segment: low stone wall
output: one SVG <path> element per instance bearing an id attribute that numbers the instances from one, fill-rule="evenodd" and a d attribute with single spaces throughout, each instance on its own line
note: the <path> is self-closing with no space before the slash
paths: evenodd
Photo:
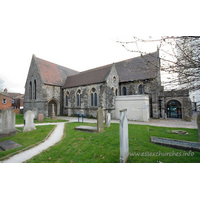
<path id="1" fill-rule="evenodd" d="M 120 110 L 127 109 L 127 116 L 128 120 L 141 121 L 148 122 L 149 120 L 150 115 L 149 114 L 149 96 L 147 95 L 128 95 L 126 96 L 116 96 L 115 109 L 114 114 L 114 118 L 116 119 L 120 119 L 119 112 Z"/>
<path id="2" fill-rule="evenodd" d="M 13 110 L 9 109 L 4 109 L 6 110 L 0 110 L 0 135 L 8 134 L 13 133 L 15 133 L 16 132 L 15 127 L 15 112 L 14 114 Z"/>

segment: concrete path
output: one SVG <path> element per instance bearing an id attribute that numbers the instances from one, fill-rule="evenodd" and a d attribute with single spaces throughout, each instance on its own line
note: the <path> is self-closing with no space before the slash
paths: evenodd
<path id="1" fill-rule="evenodd" d="M 132 121 L 128 121 L 129 124 L 149 125 L 152 126 L 169 127 L 184 128 L 198 129 L 197 128 L 196 118 L 192 118 L 194 119 L 190 122 L 185 121 L 181 119 L 152 119 L 148 122 L 142 122 Z M 78 118 L 77 117 L 73 117 L 57 116 L 57 119 L 62 119 L 69 120 L 69 122 L 78 122 Z M 97 123 L 97 120 L 95 119 L 90 119 L 84 118 L 84 122 L 91 123 Z M 119 120 L 111 120 L 111 123 L 119 123 Z M 80 125 L 82 124 L 82 120 L 80 117 Z"/>
<path id="2" fill-rule="evenodd" d="M 54 131 L 53 131 L 51 135 L 46 141 L 42 143 L 37 146 L 23 152 L 13 156 L 13 157 L 10 158 L 1 162 L 2 163 L 21 163 L 27 160 L 40 153 L 44 150 L 48 148 L 56 143 L 61 140 L 62 136 L 63 136 L 64 126 L 65 123 L 50 123 L 52 124 L 56 124 L 57 126 Z M 39 125 L 47 125 L 46 123 L 44 124 L 36 124 L 36 126 Z M 18 127 L 21 126 L 23 125 L 18 125 Z"/>

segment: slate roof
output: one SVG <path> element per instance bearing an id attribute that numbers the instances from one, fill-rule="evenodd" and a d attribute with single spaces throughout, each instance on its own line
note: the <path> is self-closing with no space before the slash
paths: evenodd
<path id="1" fill-rule="evenodd" d="M 59 86 L 63 86 L 65 82 L 67 77 L 75 74 L 80 73 L 76 71 L 59 65 L 49 62 L 39 58 L 35 57 L 37 65 L 40 71 L 40 73 L 42 77 L 43 83 L 45 84 Z"/>
<path id="2" fill-rule="evenodd" d="M 120 82 L 138 81 L 139 80 L 150 79 L 155 78 L 157 70 L 159 69 L 155 66 L 158 66 L 158 56 L 159 56 L 158 52 L 153 52 L 155 53 L 148 54 L 142 57 L 137 57 L 122 61 L 115 63 L 116 68 L 119 76 Z M 112 67 L 112 63 L 108 65 L 89 70 L 80 73 L 72 76 L 68 76 L 66 81 L 63 88 L 67 88 L 91 84 L 102 83 L 106 81 L 106 77 L 108 76 L 110 71 Z"/>
<path id="3" fill-rule="evenodd" d="M 19 93 L 12 93 L 8 92 L 7 94 L 9 94 L 7 95 L 13 98 L 21 98 L 19 96 L 23 95 Z"/>

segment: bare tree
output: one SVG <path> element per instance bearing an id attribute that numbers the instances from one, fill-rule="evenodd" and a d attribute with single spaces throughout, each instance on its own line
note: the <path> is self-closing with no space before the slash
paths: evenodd
<path id="1" fill-rule="evenodd" d="M 154 52 L 156 47 L 161 51 L 159 57 L 161 60 L 161 71 L 164 75 L 165 79 L 163 84 L 167 87 L 170 86 L 171 88 L 182 89 L 188 89 L 191 91 L 200 90 L 200 36 L 171 36 L 149 37 L 144 38 L 133 36 L 132 41 L 116 41 L 119 43 L 127 50 L 131 52 L 135 52 L 143 56 L 149 53 L 148 46 L 154 46 Z"/>

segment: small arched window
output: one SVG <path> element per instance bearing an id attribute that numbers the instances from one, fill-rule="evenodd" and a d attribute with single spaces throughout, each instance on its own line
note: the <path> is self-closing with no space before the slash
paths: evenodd
<path id="1" fill-rule="evenodd" d="M 127 95 L 126 91 L 126 87 L 123 87 L 122 92 L 123 90 L 123 95 Z"/>
<path id="2" fill-rule="evenodd" d="M 91 93 L 91 106 L 97 106 L 97 92 L 95 88 L 92 88 Z"/>
<path id="3" fill-rule="evenodd" d="M 139 91 L 138 90 L 139 94 L 143 94 L 143 86 L 141 84 L 138 89 Z"/>
<path id="4" fill-rule="evenodd" d="M 77 92 L 77 106 L 81 106 L 81 91 L 79 89 Z"/>
<path id="5" fill-rule="evenodd" d="M 30 86 L 29 91 L 29 97 L 31 101 L 32 99 L 32 82 L 30 80 L 30 84 L 29 88 Z"/>
<path id="6" fill-rule="evenodd" d="M 37 92 L 36 87 L 36 80 L 34 80 L 34 99 L 36 99 L 36 90 Z"/>
<path id="7" fill-rule="evenodd" d="M 68 107 L 69 96 L 69 92 L 67 90 L 66 97 L 66 106 Z"/>

